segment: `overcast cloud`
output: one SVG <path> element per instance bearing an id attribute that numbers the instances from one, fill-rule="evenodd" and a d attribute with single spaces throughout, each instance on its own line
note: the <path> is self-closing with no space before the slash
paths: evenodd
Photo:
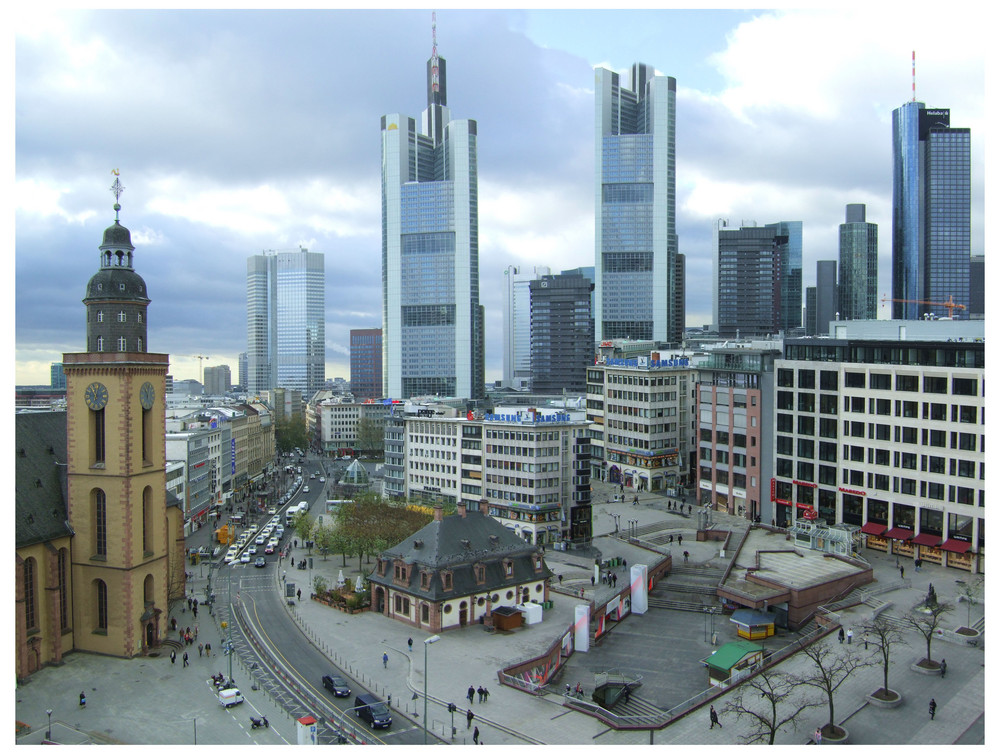
<path id="1" fill-rule="evenodd" d="M 85 346 L 85 283 L 96 270 L 101 232 L 114 220 L 111 169 L 119 168 L 123 185 L 121 220 L 132 232 L 136 268 L 149 285 L 149 348 L 170 354 L 175 378 L 198 377 L 197 353 L 237 370 L 236 354 L 246 349 L 245 258 L 262 250 L 307 248 L 326 257 L 327 376 L 349 376 L 348 329 L 381 326 L 380 115 L 398 112 L 418 118 L 425 105 L 425 66 L 430 50 L 430 14 L 422 11 L 113 11 L 78 13 L 50 11 L 20 18 L 15 50 L 16 384 L 47 384 L 50 363 Z M 803 220 L 805 286 L 814 283 L 816 259 L 837 259 L 837 229 L 847 203 L 867 203 L 869 220 L 879 224 L 880 294 L 888 293 L 891 246 L 891 110 L 911 98 L 910 50 L 917 49 L 917 96 L 929 106 L 951 108 L 952 125 L 973 129 L 973 253 L 984 252 L 984 47 L 977 22 L 960 8 L 928 19 L 872 10 L 840 12 L 611 12 L 442 11 L 437 14 L 439 54 L 447 60 L 448 96 L 453 117 L 478 121 L 481 299 L 487 310 L 487 378 L 501 377 L 501 270 L 510 263 L 548 264 L 554 271 L 594 264 L 594 65 L 623 68 L 638 59 L 677 79 L 678 235 L 687 260 L 688 325 L 711 322 L 712 222 Z M 602 48 L 601 30 L 616 27 Z"/>

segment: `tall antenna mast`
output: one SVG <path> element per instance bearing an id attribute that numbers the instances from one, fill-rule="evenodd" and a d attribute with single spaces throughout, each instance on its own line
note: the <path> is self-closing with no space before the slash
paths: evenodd
<path id="1" fill-rule="evenodd" d="M 915 49 L 912 53 L 912 101 L 916 103 L 916 94 L 915 71 Z"/>
<path id="2" fill-rule="evenodd" d="M 439 68 L 436 35 L 436 12 L 432 12 L 432 35 L 431 84 L 432 92 L 436 94 L 439 90 Z"/>

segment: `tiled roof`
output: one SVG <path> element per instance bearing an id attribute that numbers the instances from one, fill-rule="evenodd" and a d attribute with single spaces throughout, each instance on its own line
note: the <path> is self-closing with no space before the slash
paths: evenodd
<path id="1" fill-rule="evenodd" d="M 72 531 L 67 521 L 66 412 L 40 412 L 15 415 L 15 541 L 18 548 L 71 535 Z"/>

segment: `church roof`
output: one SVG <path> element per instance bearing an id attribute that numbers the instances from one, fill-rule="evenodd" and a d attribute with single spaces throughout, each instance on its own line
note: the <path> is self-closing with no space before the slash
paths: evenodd
<path id="1" fill-rule="evenodd" d="M 67 518 L 67 473 L 66 458 L 67 415 L 65 411 L 15 414 L 15 546 L 19 548 L 72 535 Z"/>

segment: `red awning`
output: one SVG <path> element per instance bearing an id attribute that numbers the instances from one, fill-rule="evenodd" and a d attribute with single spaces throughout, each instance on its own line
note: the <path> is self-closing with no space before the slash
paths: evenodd
<path id="1" fill-rule="evenodd" d="M 907 540 L 912 538 L 914 533 L 912 530 L 901 528 L 894 528 L 887 531 L 885 535 L 886 537 L 899 540 Z"/>
<path id="2" fill-rule="evenodd" d="M 941 544 L 941 540 L 940 536 L 926 533 L 917 534 L 913 539 L 913 544 L 924 546 L 937 547 Z"/>
<path id="3" fill-rule="evenodd" d="M 888 526 L 872 522 L 867 522 L 862 526 L 860 531 L 865 534 L 880 536 L 884 533 Z"/>
<path id="4" fill-rule="evenodd" d="M 971 543 L 952 539 L 948 539 L 940 545 L 941 549 L 951 552 L 960 553 L 966 553 L 971 547 Z"/>

